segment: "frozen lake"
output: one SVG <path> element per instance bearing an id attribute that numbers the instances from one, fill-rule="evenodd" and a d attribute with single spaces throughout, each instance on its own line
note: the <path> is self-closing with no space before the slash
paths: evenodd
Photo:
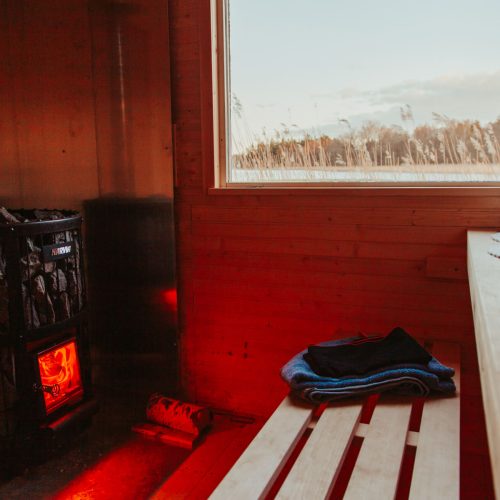
<path id="1" fill-rule="evenodd" d="M 420 166 L 380 167 L 338 168 L 334 167 L 326 168 L 314 167 L 306 169 L 289 168 L 285 169 L 232 169 L 230 183 L 299 183 L 303 182 L 322 183 L 401 183 L 405 184 L 422 183 L 493 183 L 500 182 L 500 165 L 496 164 L 488 165 L 481 165 L 436 165 Z"/>

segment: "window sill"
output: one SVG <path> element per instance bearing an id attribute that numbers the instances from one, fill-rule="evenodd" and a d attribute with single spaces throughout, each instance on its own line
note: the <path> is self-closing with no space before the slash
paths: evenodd
<path id="1" fill-rule="evenodd" d="M 207 190 L 209 195 L 223 196 L 246 195 L 301 195 L 305 196 L 318 195 L 330 196 L 334 194 L 350 195 L 399 196 L 403 195 L 434 196 L 476 196 L 480 194 L 484 196 L 500 196 L 500 183 L 483 183 L 455 184 L 443 185 L 443 183 L 414 185 L 404 185 L 396 183 L 390 185 L 330 184 L 296 184 L 267 184 L 263 185 L 235 184 L 218 187 L 211 187 Z"/>
<path id="2" fill-rule="evenodd" d="M 280 194 L 343 191 L 380 191 L 387 195 L 389 191 L 411 192 L 451 192 L 455 193 L 481 190 L 481 194 L 486 194 L 485 190 L 492 190 L 492 194 L 497 195 L 500 184 L 500 165 L 493 165 L 481 169 L 455 165 L 442 165 L 437 173 L 434 166 L 420 166 L 418 172 L 402 168 L 380 167 L 352 169 L 340 168 L 334 170 L 317 168 L 305 169 L 237 169 L 233 171 L 234 181 L 210 190 L 215 194 L 234 193 L 245 194 L 259 192 L 259 194 Z"/>

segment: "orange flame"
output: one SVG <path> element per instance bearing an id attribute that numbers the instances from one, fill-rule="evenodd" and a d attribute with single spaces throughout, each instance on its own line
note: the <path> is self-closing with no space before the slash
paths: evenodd
<path id="1" fill-rule="evenodd" d="M 44 391 L 44 398 L 47 415 L 63 404 L 81 396 L 83 392 L 76 343 L 73 339 L 72 341 L 58 346 L 39 356 L 38 360 L 41 382 L 42 386 L 54 387 L 57 386 L 59 390 L 51 393 Z"/>

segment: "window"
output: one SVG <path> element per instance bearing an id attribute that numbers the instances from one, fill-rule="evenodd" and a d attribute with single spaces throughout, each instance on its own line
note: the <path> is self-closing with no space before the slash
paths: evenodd
<path id="1" fill-rule="evenodd" d="M 343 0 L 213 0 L 214 67 L 217 162 L 221 186 L 302 183 L 371 184 L 496 183 L 500 180 L 500 32 L 497 27 L 500 11 L 499 0 L 419 0 Z"/>

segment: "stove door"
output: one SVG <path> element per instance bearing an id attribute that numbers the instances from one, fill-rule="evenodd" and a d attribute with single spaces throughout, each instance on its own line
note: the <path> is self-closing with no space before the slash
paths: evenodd
<path id="1" fill-rule="evenodd" d="M 65 341 L 36 354 L 37 376 L 39 376 L 36 389 L 43 395 L 42 405 L 46 417 L 60 408 L 66 405 L 72 405 L 82 400 L 84 393 L 78 353 L 78 347 L 75 337 Z"/>

